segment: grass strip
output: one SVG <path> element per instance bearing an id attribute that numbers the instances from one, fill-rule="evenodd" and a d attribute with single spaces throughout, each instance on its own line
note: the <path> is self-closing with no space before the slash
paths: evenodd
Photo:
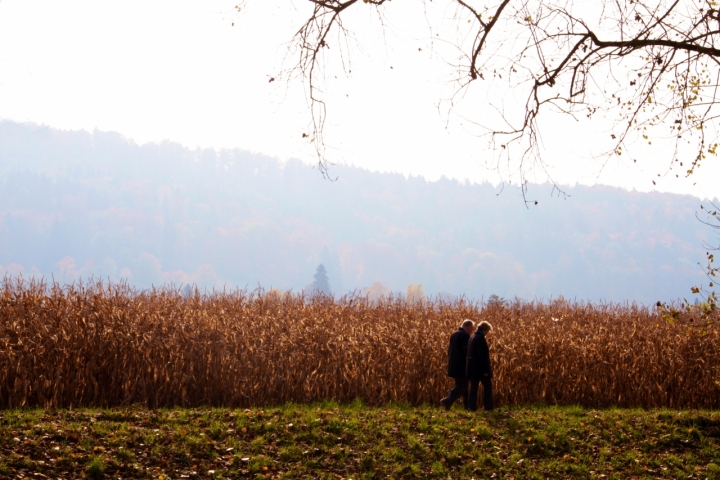
<path id="1" fill-rule="evenodd" d="M 26 409 L 0 411 L 0 478 L 215 478 L 563 478 L 720 478 L 720 412 L 622 409 L 595 410 L 576 407 L 514 407 L 472 414 L 455 407 L 449 412 L 433 406 L 414 407 L 395 405 L 380 408 L 363 406 L 360 402 L 344 405 L 327 403 L 246 409 L 205 408 L 148 410 L 142 407 L 56 410 Z"/>

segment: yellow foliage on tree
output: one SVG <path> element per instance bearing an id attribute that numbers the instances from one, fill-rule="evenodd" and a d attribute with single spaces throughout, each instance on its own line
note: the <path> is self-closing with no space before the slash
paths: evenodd
<path id="1" fill-rule="evenodd" d="M 424 303 L 426 299 L 423 286 L 420 282 L 416 284 L 409 284 L 406 291 L 406 300 L 409 304 L 416 305 L 420 305 Z"/>

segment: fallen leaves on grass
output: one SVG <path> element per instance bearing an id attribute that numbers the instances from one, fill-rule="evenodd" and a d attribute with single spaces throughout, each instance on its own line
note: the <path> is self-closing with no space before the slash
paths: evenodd
<path id="1" fill-rule="evenodd" d="M 356 403 L 340 406 L 331 403 L 319 405 L 292 405 L 256 411 L 221 409 L 187 409 L 149 410 L 138 408 L 103 410 L 9 410 L 0 415 L 0 479 L 18 475 L 75 478 L 84 477 L 163 478 L 232 478 L 261 476 L 267 478 L 315 478 L 319 476 L 383 478 L 491 478 L 527 477 L 531 471 L 545 477 L 596 476 L 674 478 L 691 475 L 717 476 L 720 432 L 720 413 L 698 412 L 619 410 L 589 410 L 576 407 L 526 408 L 504 408 L 488 414 L 470 414 L 460 410 L 447 413 L 431 407 L 366 407 Z"/>

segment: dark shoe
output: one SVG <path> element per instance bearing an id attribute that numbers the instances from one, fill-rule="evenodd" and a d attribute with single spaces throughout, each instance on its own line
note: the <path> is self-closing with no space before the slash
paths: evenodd
<path id="1" fill-rule="evenodd" d="M 451 407 L 451 403 L 445 398 L 444 398 L 440 400 L 441 405 L 442 404 L 446 411 L 449 411 Z"/>

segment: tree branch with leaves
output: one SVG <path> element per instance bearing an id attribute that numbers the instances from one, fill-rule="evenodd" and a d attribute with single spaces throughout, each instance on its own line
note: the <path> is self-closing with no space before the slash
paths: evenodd
<path id="1" fill-rule="evenodd" d="M 494 5 L 474 0 L 416 0 L 418 8 L 440 3 L 456 25 L 456 34 L 445 42 L 453 43 L 461 55 L 461 67 L 466 73 L 456 79 L 457 93 L 474 88 L 477 82 L 504 83 L 526 99 L 521 116 L 501 105 L 495 106 L 503 117 L 500 124 L 488 125 L 484 118 L 476 119 L 494 154 L 494 166 L 510 163 L 524 181 L 529 170 L 547 165 L 540 148 L 543 114 L 550 109 L 580 120 L 591 120 L 600 113 L 615 119 L 601 156 L 604 160 L 642 156 L 642 146 L 659 140 L 673 142 L 666 158 L 657 160 L 658 175 L 692 175 L 707 157 L 717 153 L 717 135 L 713 124 L 717 117 L 717 88 L 720 81 L 720 16 L 716 2 L 624 0 L 591 2 L 532 0 L 502 0 Z M 294 36 L 290 48 L 291 68 L 283 72 L 286 79 L 303 79 L 310 105 L 310 132 L 305 135 L 313 144 L 323 172 L 332 159 L 327 154 L 324 132 L 328 113 L 326 73 L 328 54 L 350 53 L 348 35 L 361 42 L 362 34 L 372 35 L 376 32 L 348 32 L 342 20 L 361 8 L 372 8 L 382 20 L 399 3 L 386 0 L 309 0 L 313 9 Z M 431 29 L 433 20 L 440 22 L 448 18 L 427 18 Z"/>

